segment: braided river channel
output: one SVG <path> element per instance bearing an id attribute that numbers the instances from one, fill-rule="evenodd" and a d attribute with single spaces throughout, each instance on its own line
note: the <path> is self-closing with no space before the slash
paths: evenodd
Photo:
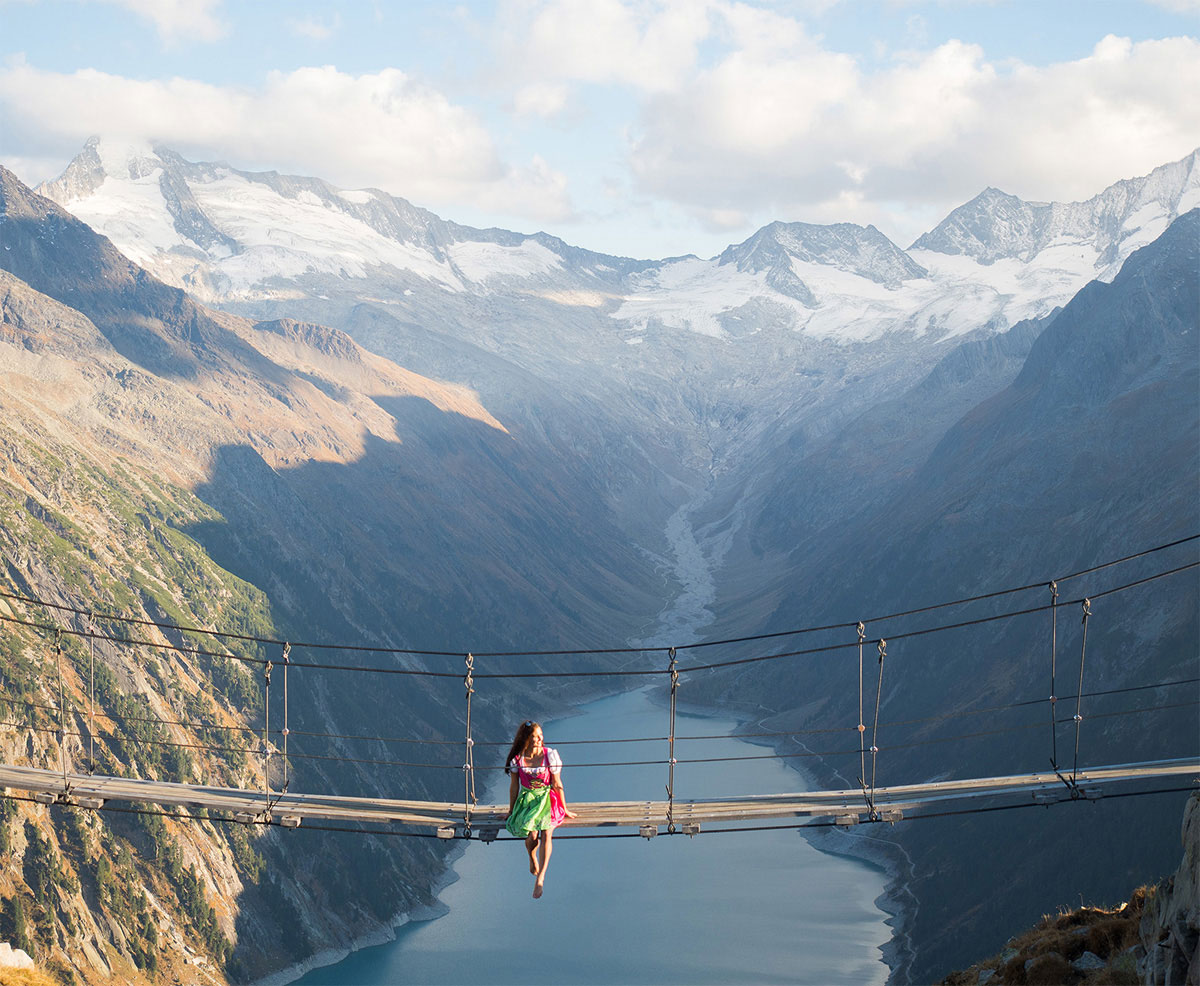
<path id="1" fill-rule="evenodd" d="M 532 900 L 533 879 L 520 841 L 467 842 L 439 896 L 444 914 L 402 924 L 394 941 L 353 952 L 337 963 L 310 971 L 297 982 L 309 986 L 385 984 L 677 984 L 755 983 L 882 984 L 890 974 L 883 957 L 892 933 L 884 909 L 886 872 L 858 857 L 820 850 L 813 842 L 864 853 L 861 837 L 829 834 L 810 842 L 795 830 L 720 832 L 709 826 L 696 835 L 573 839 L 570 827 L 557 830 L 542 900 Z M 667 781 L 666 742 L 606 742 L 615 738 L 665 737 L 667 729 L 666 690 L 655 686 L 583 704 L 571 717 L 543 724 L 547 745 L 560 751 L 566 801 L 663 800 Z M 674 782 L 676 799 L 796 792 L 810 781 L 765 748 L 736 737 L 736 719 L 679 711 L 676 728 L 676 743 L 679 761 L 718 758 L 722 762 L 677 764 Z M 681 632 L 702 622 L 709 586 L 688 524 L 674 530 L 679 561 L 691 560 L 676 607 L 659 618 L 679 644 Z M 507 777 L 493 769 L 480 803 L 505 803 Z M 660 761 L 652 766 L 587 766 L 640 760 Z"/>

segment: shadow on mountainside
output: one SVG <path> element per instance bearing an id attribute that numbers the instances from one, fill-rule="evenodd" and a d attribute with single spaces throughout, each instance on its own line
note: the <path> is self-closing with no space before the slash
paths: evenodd
<path id="1" fill-rule="evenodd" d="M 194 491 L 224 518 L 186 529 L 220 566 L 263 589 L 273 601 L 276 623 L 298 639 L 458 652 L 442 657 L 291 648 L 290 697 L 291 729 L 415 739 L 418 745 L 292 737 L 292 750 L 389 762 L 393 765 L 293 761 L 293 790 L 327 790 L 349 795 L 461 800 L 465 651 L 617 645 L 661 607 L 661 583 L 634 545 L 627 544 L 602 501 L 545 452 L 536 454 L 495 428 L 408 396 L 377 400 L 396 419 L 399 441 L 368 437 L 361 457 L 349 463 L 311 462 L 296 468 L 275 470 L 246 445 L 220 448 L 210 480 Z M 413 853 L 355 839 L 301 832 L 269 835 L 276 842 L 308 842 L 313 848 L 310 879 L 326 900 L 318 907 L 381 920 L 417 903 L 412 887 L 427 886 L 442 849 L 419 845 Z M 284 885 L 268 872 L 247 891 L 247 900 L 268 904 L 268 918 L 256 906 L 240 908 L 238 967 L 247 974 L 261 970 L 252 950 L 265 949 L 278 961 L 295 959 L 329 943 L 308 939 Z M 513 710 L 545 710 L 547 680 L 475 680 L 475 736 L 503 742 Z M 446 678 L 303 669 L 301 662 L 447 671 Z M 550 669 L 553 658 L 477 660 L 477 673 Z M 566 693 L 588 694 L 600 682 L 570 678 Z M 476 754 L 483 771 L 497 751 L 486 748 Z M 272 683 L 275 718 L 280 714 L 279 677 Z M 604 658 L 590 658 L 590 667 L 609 667 Z"/>

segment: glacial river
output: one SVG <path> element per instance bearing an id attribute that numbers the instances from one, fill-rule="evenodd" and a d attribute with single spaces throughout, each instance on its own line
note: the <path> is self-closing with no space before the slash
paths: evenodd
<path id="1" fill-rule="evenodd" d="M 880 984 L 889 976 L 881 951 L 891 936 L 886 914 L 874 903 L 884 892 L 886 873 L 855 858 L 820 851 L 794 830 L 626 838 L 556 839 L 543 899 L 534 902 L 526 854 L 520 842 L 469 843 L 453 865 L 455 880 L 439 894 L 445 916 L 403 925 L 394 942 L 360 950 L 297 981 L 306 986 L 375 986 L 379 984 L 712 984 L 723 983 Z M 563 758 L 566 801 L 662 800 L 667 780 L 666 766 L 586 766 L 590 764 L 666 759 L 666 742 L 595 742 L 666 736 L 665 696 L 645 689 L 590 702 L 572 717 L 544 724 L 546 740 Z M 682 507 L 666 527 L 675 558 L 665 562 L 680 589 L 642 646 L 689 643 L 712 618 L 713 569 L 720 564 L 721 544 L 699 544 L 689 519 L 695 503 Z M 678 798 L 795 792 L 805 788 L 805 778 L 779 760 L 763 758 L 676 766 L 675 791 Z M 679 760 L 761 756 L 770 750 L 733 737 L 735 719 L 680 713 L 677 718 L 676 756 Z M 497 770 L 482 803 L 506 802 L 507 779 Z M 687 735 L 718 738 L 686 741 Z"/>

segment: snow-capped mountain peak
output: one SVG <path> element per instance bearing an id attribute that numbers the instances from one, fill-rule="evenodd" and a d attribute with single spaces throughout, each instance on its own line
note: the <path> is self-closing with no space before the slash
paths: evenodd
<path id="1" fill-rule="evenodd" d="M 867 279 L 890 288 L 897 288 L 903 280 L 925 276 L 926 272 L 874 226 L 864 227 L 849 223 L 822 225 L 774 222 L 764 227 L 743 243 L 727 248 L 718 259 L 721 264 L 735 263 L 739 270 L 757 272 L 764 271 L 779 272 L 790 268 L 793 261 L 804 261 L 826 265 Z"/>
<path id="2" fill-rule="evenodd" d="M 710 261 L 689 257 L 652 262 L 594 254 L 548 235 L 464 227 L 378 189 L 342 190 L 318 178 L 241 171 L 223 163 L 192 163 L 166 147 L 91 140 L 59 178 L 39 189 L 109 238 L 132 260 L 206 302 L 265 317 L 289 314 L 336 325 L 366 304 L 404 323 L 452 325 L 475 345 L 540 349 L 548 340 L 517 338 L 533 324 L 562 325 L 586 309 L 603 320 L 565 347 L 619 344 L 621 353 L 653 359 L 654 339 L 696 333 L 731 342 L 767 331 L 785 331 L 838 344 L 866 342 L 899 332 L 934 341 L 984 328 L 993 332 L 1061 306 L 1093 278 L 1110 279 L 1130 252 L 1157 236 L 1173 218 L 1200 202 L 1200 153 L 1114 185 L 1084 203 L 1032 203 L 989 187 L 904 251 L 873 226 L 774 222 Z M 489 321 L 515 326 L 516 335 L 497 336 Z"/>
<path id="3" fill-rule="evenodd" d="M 557 272 L 571 264 L 589 271 L 601 284 L 640 266 L 637 262 L 604 257 L 570 247 L 554 237 L 475 229 L 448 222 L 402 198 L 374 189 L 340 189 L 318 178 L 239 170 L 224 163 L 191 163 L 169 148 L 92 138 L 61 175 L 37 189 L 113 240 L 135 262 L 210 303 L 305 296 L 297 282 L 316 279 L 362 280 L 382 275 L 403 293 L 432 288 L 444 292 L 485 291 L 509 281 L 555 281 Z"/>
<path id="4" fill-rule="evenodd" d="M 1119 181 L 1087 201 L 1067 203 L 1029 202 L 991 187 L 955 210 L 933 230 L 918 238 L 909 249 L 970 257 L 987 266 L 1006 258 L 1031 263 L 1041 253 L 1069 244 L 1090 249 L 1097 275 L 1107 280 L 1128 254 L 1159 236 L 1174 219 L 1200 203 L 1200 148 L 1181 160 L 1157 168 L 1147 176 Z"/>

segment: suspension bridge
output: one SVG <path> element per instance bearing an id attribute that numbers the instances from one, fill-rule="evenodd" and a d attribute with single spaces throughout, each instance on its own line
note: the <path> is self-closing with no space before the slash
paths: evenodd
<path id="1" fill-rule="evenodd" d="M 485 680 L 611 677 L 664 686 L 664 735 L 653 737 L 613 737 L 611 742 L 659 744 L 666 754 L 658 759 L 572 765 L 662 768 L 666 798 L 570 803 L 577 817 L 564 823 L 568 837 L 684 835 L 763 828 L 852 825 L 1190 790 L 1200 782 L 1198 736 L 1183 736 L 1181 756 L 1135 762 L 1080 766 L 1081 729 L 1089 703 L 1108 696 L 1188 689 L 1185 700 L 1097 714 L 1097 718 L 1200 709 L 1200 675 L 1086 691 L 1088 630 L 1095 601 L 1193 572 L 1200 560 L 1167 567 L 1063 601 L 1059 586 L 1200 541 L 1198 534 L 1057 578 L 861 621 L 659 648 L 629 647 L 558 651 L 455 652 L 285 641 L 111 614 L 101 614 L 1 588 L 0 598 L 10 602 L 0 621 L 45 635 L 55 658 L 42 690 L 57 702 L 0 701 L 25 711 L 26 720 L 6 725 L 57 735 L 58 767 L 0 763 L 0 781 L 6 797 L 91 810 L 135 811 L 255 825 L 492 842 L 502 833 L 508 805 L 478 803 L 476 773 L 500 768 L 475 763 L 476 748 L 508 745 L 475 737 L 472 718 L 476 692 Z M 804 747 L 803 757 L 849 757 L 858 767 L 857 785 L 842 789 L 692 798 L 676 788 L 676 766 L 738 758 L 682 758 L 680 746 L 710 737 L 677 734 L 678 699 L 681 677 L 827 654 L 847 656 L 857 668 L 857 716 L 842 726 L 751 734 L 777 746 L 787 739 Z M 917 719 L 880 721 L 889 643 L 1022 618 L 1048 621 L 1047 697 L 952 709 Z M 168 738 L 184 729 L 203 731 L 220 724 L 113 712 L 97 707 L 95 696 L 96 641 L 235 660 L 263 672 L 263 725 L 236 727 L 257 745 L 238 747 Z M 461 681 L 462 735 L 459 741 L 293 731 L 289 725 L 289 674 L 304 670 Z M 880 755 L 904 746 L 1007 733 L 1036 726 L 1049 731 L 1050 770 L 888 785 L 878 784 Z M 153 723 L 167 738 L 142 738 L 144 743 L 222 754 L 237 752 L 259 760 L 263 785 L 255 789 L 97 773 L 94 743 L 124 723 Z M 461 802 L 291 792 L 291 763 L 302 759 L 400 768 L 462 770 Z M 461 763 L 432 763 L 288 751 L 290 737 L 431 745 L 462 751 Z M 1042 720 L 994 730 L 887 746 L 882 738 L 892 727 L 1041 708 Z M 1049 602 L 923 625 L 910 622 L 1032 591 L 1049 592 Z M 1078 657 L 1071 656 L 1073 692 L 1059 696 L 1060 665 L 1068 659 L 1059 642 L 1059 620 L 1064 611 L 1078 616 Z M 476 662 L 517 657 L 554 658 L 566 663 L 541 671 L 481 671 Z M 579 662 L 602 655 L 646 656 L 661 653 L 665 667 L 582 667 Z M 354 652 L 383 656 L 393 662 L 368 665 L 294 659 L 296 651 L 312 654 Z M 854 748 L 815 752 L 805 744 L 815 735 L 840 733 L 857 737 Z M 73 636 L 89 643 L 89 665 L 64 668 L 64 638 Z M 687 663 L 692 653 L 714 647 L 752 649 L 750 655 Z M 779 642 L 819 632 L 833 641 L 802 649 L 778 650 Z M 172 643 L 163 633 L 195 635 L 213 641 L 218 651 Z M 903 619 L 910 621 L 889 637 L 867 635 L 867 628 Z M 462 661 L 460 672 L 415 663 L 450 658 Z M 18 610 L 39 610 L 67 617 L 54 622 Z M 242 653 L 239 644 L 273 654 L 265 657 Z M 1200 671 L 1200 655 L 1193 654 L 1192 670 Z M 271 721 L 274 691 L 276 727 Z"/>

